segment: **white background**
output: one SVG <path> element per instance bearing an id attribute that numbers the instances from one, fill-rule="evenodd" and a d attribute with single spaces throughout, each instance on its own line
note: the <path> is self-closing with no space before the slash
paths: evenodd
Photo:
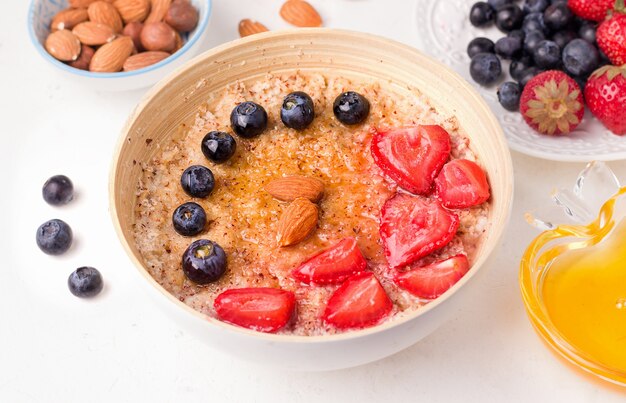
<path id="1" fill-rule="evenodd" d="M 512 220 L 494 261 L 481 278 L 472 283 L 471 298 L 450 322 L 416 345 L 390 358 L 362 367 L 326 373 L 288 373 L 242 363 L 188 335 L 155 308 L 141 288 L 140 279 L 123 252 L 112 229 L 107 208 L 107 180 L 113 147 L 126 117 L 142 95 L 142 91 L 122 93 L 95 92 L 60 79 L 56 72 L 34 51 L 26 32 L 27 0 L 3 1 L 0 28 L 0 249 L 0 402 L 143 402 L 227 402 L 279 402 L 334 401 L 375 402 L 519 401 L 616 402 L 626 400 L 626 390 L 590 379 L 561 362 L 539 341 L 524 313 L 517 282 L 518 264 L 524 248 L 537 233 L 523 222 L 523 213 L 547 202 L 552 187 L 570 185 L 584 164 L 555 163 L 513 153 L 516 181 Z M 414 23 L 420 2 L 377 0 L 313 0 L 328 26 L 355 29 L 379 34 L 420 47 Z M 275 29 L 287 27 L 277 15 L 281 0 L 215 0 L 205 48 L 236 38 L 239 19 L 255 17 Z M 35 247 L 35 230 L 41 222 L 54 217 L 68 221 L 75 231 L 76 245 L 65 257 L 46 257 Z M 105 291 L 93 301 L 76 300 L 67 290 L 66 279 L 70 272 L 83 264 L 98 267 L 107 281 Z M 61 172 L 72 178 L 78 190 L 77 200 L 64 208 L 52 208 L 43 202 L 39 189 L 47 177 Z M 609 164 L 626 181 L 626 163 Z"/>

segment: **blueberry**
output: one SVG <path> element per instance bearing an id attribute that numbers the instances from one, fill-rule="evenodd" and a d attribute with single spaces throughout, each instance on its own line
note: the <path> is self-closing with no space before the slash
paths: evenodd
<path id="1" fill-rule="evenodd" d="M 580 27 L 578 31 L 579 37 L 588 42 L 595 45 L 597 37 L 596 39 L 597 24 L 589 22 L 584 22 Z"/>
<path id="2" fill-rule="evenodd" d="M 523 47 L 521 38 L 509 37 L 503 37 L 498 40 L 495 45 L 495 50 L 497 55 L 505 59 L 512 59 L 521 55 Z"/>
<path id="3" fill-rule="evenodd" d="M 73 234 L 69 225 L 60 219 L 53 219 L 46 222 L 39 227 L 36 234 L 36 241 L 39 248 L 45 253 L 51 255 L 58 255 L 62 254 L 68 250 L 72 244 Z"/>
<path id="4" fill-rule="evenodd" d="M 48 179 L 43 186 L 42 193 L 44 200 L 49 204 L 57 206 L 69 203 L 73 198 L 73 185 L 71 181 L 67 176 L 61 175 L 55 175 Z"/>
<path id="5" fill-rule="evenodd" d="M 512 61 L 509 68 L 509 72 L 511 76 L 514 80 L 520 80 L 525 70 L 533 65 L 532 57 L 528 55 L 523 55 L 520 59 Z"/>
<path id="6" fill-rule="evenodd" d="M 552 37 L 551 40 L 554 42 L 562 49 L 569 43 L 578 37 L 577 36 L 577 35 L 574 31 L 568 30 L 557 31 Z"/>
<path id="7" fill-rule="evenodd" d="M 524 40 L 524 51 L 530 54 L 533 54 L 539 44 L 545 40 L 545 35 L 540 31 L 534 31 L 527 34 Z"/>
<path id="8" fill-rule="evenodd" d="M 92 267 L 80 267 L 68 276 L 68 286 L 71 293 L 75 296 L 81 298 L 90 298 L 95 296 L 100 293 L 103 288 L 103 281 L 100 272 L 96 269 Z"/>
<path id="9" fill-rule="evenodd" d="M 498 89 L 497 93 L 498 99 L 503 108 L 510 111 L 519 111 L 519 106 L 521 93 L 521 89 L 519 84 L 514 82 L 504 82 Z"/>
<path id="10" fill-rule="evenodd" d="M 237 105 L 233 110 L 230 116 L 231 127 L 236 134 L 245 138 L 252 138 L 258 136 L 266 129 L 268 118 L 265 109 L 261 106 L 253 102 L 247 101 Z"/>
<path id="11" fill-rule="evenodd" d="M 509 4 L 501 7 L 497 10 L 496 15 L 496 25 L 501 31 L 505 32 L 509 32 L 513 30 L 521 28 L 523 22 L 524 16 L 523 12 L 517 5 L 513 4 Z"/>
<path id="12" fill-rule="evenodd" d="M 547 27 L 548 28 L 553 31 L 559 31 L 567 27 L 574 19 L 574 15 L 565 2 L 559 2 L 551 5 L 544 11 L 544 20 Z"/>
<path id="13" fill-rule="evenodd" d="M 522 25 L 522 29 L 527 36 L 534 31 L 539 31 L 544 34 L 548 34 L 549 30 L 547 28 L 545 24 L 543 13 L 530 13 L 524 17 Z"/>
<path id="14" fill-rule="evenodd" d="M 507 37 L 521 39 L 519 40 L 523 42 L 525 35 L 524 31 L 520 29 L 515 29 L 517 30 L 510 31 L 507 35 Z"/>
<path id="15" fill-rule="evenodd" d="M 588 78 L 589 77 L 581 77 L 575 76 L 571 78 L 573 78 L 579 86 L 582 92 L 584 93 L 584 91 Z"/>
<path id="16" fill-rule="evenodd" d="M 217 281 L 225 272 L 227 265 L 226 254 L 220 245 L 212 241 L 204 239 L 200 239 L 192 243 L 185 251 L 182 258 L 182 265 L 183 271 L 187 278 L 195 283 L 202 285 Z"/>
<path id="17" fill-rule="evenodd" d="M 535 64 L 539 67 L 545 69 L 550 69 L 558 67 L 561 62 L 561 49 L 554 41 L 544 40 L 539 43 L 533 53 L 533 59 Z"/>
<path id="18" fill-rule="evenodd" d="M 213 191 L 215 183 L 214 177 L 212 171 L 206 167 L 199 165 L 193 165 L 186 169 L 181 176 L 181 185 L 184 191 L 189 195 L 193 197 L 202 198 L 206 197 Z"/>
<path id="19" fill-rule="evenodd" d="M 205 135 L 201 143 L 201 150 L 206 158 L 216 163 L 222 163 L 230 159 L 234 154 L 236 150 L 236 142 L 233 136 L 226 132 L 212 131 Z"/>
<path id="20" fill-rule="evenodd" d="M 341 94 L 336 98 L 333 104 L 333 111 L 336 118 L 345 125 L 354 125 L 363 122 L 367 117 L 369 113 L 370 107 L 369 101 L 361 95 L 353 91 L 349 91 Z"/>
<path id="21" fill-rule="evenodd" d="M 493 41 L 487 38 L 481 37 L 477 37 L 472 40 L 468 45 L 467 50 L 468 55 L 471 59 L 474 56 L 479 53 L 495 53 L 495 46 Z"/>
<path id="22" fill-rule="evenodd" d="M 177 207 L 172 216 L 173 226 L 177 233 L 184 236 L 193 236 L 202 232 L 206 224 L 206 214 L 203 208 L 195 202 L 188 202 Z"/>
<path id="23" fill-rule="evenodd" d="M 600 57 L 598 51 L 595 46 L 582 39 L 575 39 L 568 44 L 563 50 L 562 59 L 565 71 L 571 75 L 578 76 L 585 76 L 591 73 L 598 68 L 600 61 Z"/>
<path id="24" fill-rule="evenodd" d="M 488 4 L 484 2 L 476 2 L 471 8 L 469 17 L 471 24 L 477 27 L 485 26 L 492 22 L 494 18 L 494 9 Z"/>
<path id="25" fill-rule="evenodd" d="M 281 110 L 281 119 L 285 126 L 298 130 L 303 130 L 311 124 L 315 117 L 314 104 L 309 95 L 300 91 L 289 93 L 284 99 Z"/>
<path id="26" fill-rule="evenodd" d="M 495 10 L 497 10 L 502 7 L 513 3 L 515 1 L 513 0 L 487 0 L 488 4 Z"/>
<path id="27" fill-rule="evenodd" d="M 522 73 L 521 77 L 518 81 L 520 85 L 520 86 L 524 87 L 528 82 L 529 81 L 537 75 L 544 71 L 536 66 L 532 66 L 527 69 Z"/>
<path id="28" fill-rule="evenodd" d="M 501 77 L 502 70 L 500 61 L 496 55 L 485 53 L 479 53 L 473 57 L 470 66 L 470 74 L 474 81 L 482 85 L 487 85 L 495 83 Z"/>
<path id="29" fill-rule="evenodd" d="M 539 12 L 544 12 L 545 10 L 550 4 L 548 0 L 526 0 L 526 1 L 523 7 L 523 11 L 528 14 L 528 13 Z"/>

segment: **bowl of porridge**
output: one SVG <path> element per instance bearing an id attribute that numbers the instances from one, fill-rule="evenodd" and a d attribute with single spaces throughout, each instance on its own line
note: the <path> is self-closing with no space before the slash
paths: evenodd
<path id="1" fill-rule="evenodd" d="M 253 35 L 215 48 L 194 59 L 151 89 L 128 119 L 114 157 L 110 185 L 111 214 L 121 242 L 140 274 L 141 282 L 170 316 L 211 346 L 251 361 L 297 370 L 328 370 L 355 366 L 386 357 L 408 347 L 436 329 L 462 304 L 465 292 L 493 253 L 508 221 L 512 200 L 513 176 L 510 155 L 500 126 L 480 96 L 459 75 L 412 48 L 378 36 L 332 29 L 301 29 Z"/>

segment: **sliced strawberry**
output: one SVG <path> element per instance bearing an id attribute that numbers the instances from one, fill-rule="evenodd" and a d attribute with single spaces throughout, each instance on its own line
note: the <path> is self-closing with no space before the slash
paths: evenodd
<path id="1" fill-rule="evenodd" d="M 431 299 L 437 298 L 462 278 L 469 269 L 469 263 L 465 255 L 456 255 L 456 256 L 422 267 L 417 268 L 404 272 L 398 274 L 393 281 L 401 288 L 420 298 Z"/>
<path id="2" fill-rule="evenodd" d="M 485 173 L 476 163 L 465 159 L 457 159 L 449 162 L 445 165 L 435 180 L 436 192 L 443 205 L 448 208 L 465 208 L 481 204 L 488 200 L 490 196 L 490 190 Z"/>
<path id="3" fill-rule="evenodd" d="M 422 257 L 448 244 L 453 238 L 459 226 L 459 219 L 457 215 L 443 208 L 439 202 L 421 197 L 404 194 L 397 194 L 385 203 L 382 209 L 380 231 L 388 264 L 393 268 L 397 268 L 409 264 Z"/>
<path id="4" fill-rule="evenodd" d="M 258 331 L 273 333 L 284 327 L 293 316 L 295 309 L 295 297 L 292 292 L 271 288 L 241 288 L 239 289 L 232 289 L 222 292 L 215 300 L 214 305 L 218 318 L 225 322 Z"/>
<path id="5" fill-rule="evenodd" d="M 376 132 L 372 140 L 371 147 L 373 158 L 382 171 L 397 183 L 402 188 L 412 193 L 425 195 L 430 193 L 433 181 L 449 157 L 451 147 L 449 134 L 441 127 L 436 125 L 425 126 L 420 125 L 412 127 L 403 127 L 384 132 Z"/>
<path id="6" fill-rule="evenodd" d="M 362 328 L 374 325 L 389 314 L 392 309 L 393 305 L 380 283 L 372 272 L 362 272 L 348 278 L 331 296 L 328 301 L 323 317 L 325 322 L 340 329 L 357 328 Z"/>
<path id="7" fill-rule="evenodd" d="M 364 271 L 367 267 L 367 263 L 359 248 L 355 239 L 351 237 L 342 240 L 331 247 L 312 257 L 306 261 L 292 272 L 294 278 L 303 283 L 316 285 L 337 284 L 341 283 L 348 277 L 354 274 Z"/>

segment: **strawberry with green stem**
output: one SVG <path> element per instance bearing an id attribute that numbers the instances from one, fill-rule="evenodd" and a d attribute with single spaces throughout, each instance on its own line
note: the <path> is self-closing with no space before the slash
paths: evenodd
<path id="1" fill-rule="evenodd" d="M 620 66 L 626 64 L 626 8 L 624 0 L 616 0 L 612 15 L 599 25 L 596 33 L 598 46 L 609 58 L 613 65 Z"/>
<path id="2" fill-rule="evenodd" d="M 620 135 L 626 134 L 626 64 L 620 67 L 614 66 L 604 66 L 594 72 L 590 77 L 585 88 L 585 99 L 590 110 L 594 115 L 598 119 L 609 129 L 614 133 Z"/>

